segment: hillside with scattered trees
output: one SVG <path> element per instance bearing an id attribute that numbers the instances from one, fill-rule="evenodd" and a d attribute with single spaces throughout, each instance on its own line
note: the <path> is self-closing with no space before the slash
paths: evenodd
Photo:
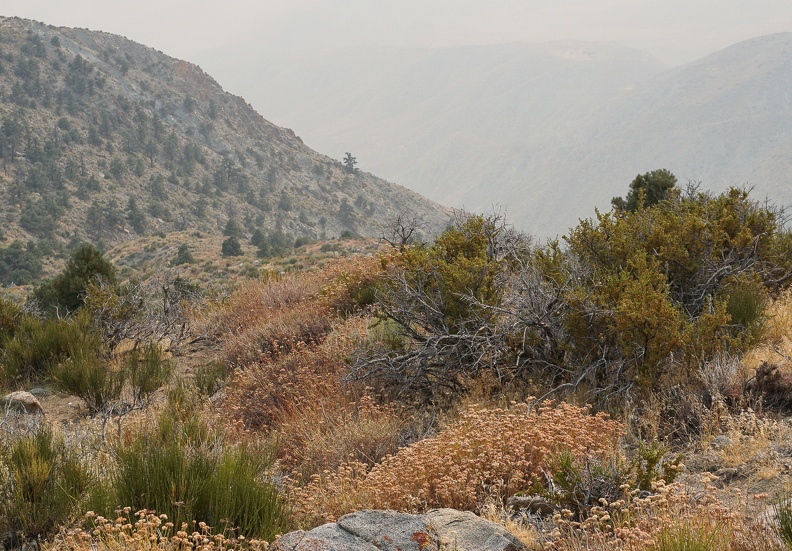
<path id="1" fill-rule="evenodd" d="M 380 236 L 384 223 L 409 211 L 424 222 L 423 232 L 430 234 L 445 227 L 450 212 L 410 191 L 377 178 L 357 168 L 351 153 L 343 163 L 310 150 L 292 131 L 270 124 L 241 98 L 230 95 L 198 67 L 118 36 L 80 29 L 57 28 L 17 18 L 0 18 L 0 285 L 37 283 L 44 274 L 53 274 L 74 247 L 85 241 L 107 248 L 142 237 L 175 232 L 221 235 L 245 242 L 257 234 L 271 249 L 345 235 Z M 224 254 L 240 252 L 230 244 Z"/>

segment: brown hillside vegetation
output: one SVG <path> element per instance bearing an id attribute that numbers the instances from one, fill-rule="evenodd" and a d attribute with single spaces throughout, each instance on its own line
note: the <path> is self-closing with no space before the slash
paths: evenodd
<path id="1" fill-rule="evenodd" d="M 792 369 L 790 360 L 792 243 L 780 213 L 737 189 L 718 196 L 674 189 L 654 204 L 606 213 L 573 229 L 564 244 L 536 245 L 495 217 L 463 216 L 431 244 L 387 248 L 368 256 L 349 256 L 300 273 L 274 273 L 242 283 L 230 294 L 183 293 L 164 300 L 160 291 L 90 283 L 83 305 L 70 318 L 44 317 L 7 299 L 0 300 L 0 373 L 5 390 L 36 390 L 46 418 L 9 413 L 0 420 L 0 528 L 10 549 L 36 538 L 48 549 L 260 549 L 293 528 L 310 528 L 358 509 L 376 507 L 414 513 L 445 506 L 471 511 L 502 523 L 532 549 L 677 549 L 692 542 L 701 549 L 783 549 L 788 546 Z M 58 409 L 64 394 L 78 408 Z"/>

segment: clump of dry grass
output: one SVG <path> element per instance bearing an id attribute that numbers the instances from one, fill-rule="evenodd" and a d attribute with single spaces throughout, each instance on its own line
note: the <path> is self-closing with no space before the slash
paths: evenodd
<path id="1" fill-rule="evenodd" d="M 775 443 L 788 441 L 790 434 L 790 429 L 788 425 L 775 419 L 759 415 L 750 409 L 728 417 L 724 421 L 725 426 L 723 433 L 729 437 L 728 443 L 719 450 L 724 465 L 728 467 L 736 467 L 754 459 L 771 466 L 774 459 L 773 447 Z"/>
<path id="2" fill-rule="evenodd" d="M 357 462 L 371 466 L 386 456 L 397 452 L 406 421 L 393 405 L 378 405 L 371 396 L 363 395 L 357 402 L 349 400 L 352 393 L 348 393 L 346 400 L 330 400 L 306 401 L 296 406 L 287 419 L 280 423 L 278 430 L 278 456 L 284 468 L 292 471 L 292 476 L 301 480 L 308 479 L 311 475 L 327 470 L 335 470 L 344 463 Z"/>
<path id="3" fill-rule="evenodd" d="M 747 497 L 738 493 L 720 493 L 704 479 L 705 488 L 689 486 L 683 483 L 664 484 L 660 479 L 651 494 L 645 495 L 624 486 L 624 498 L 611 502 L 601 501 L 600 506 L 593 508 L 589 517 L 583 521 L 574 521 L 571 511 L 562 511 L 553 518 L 556 527 L 544 531 L 541 537 L 545 549 L 569 551 L 587 550 L 716 551 L 781 551 L 782 547 L 770 528 L 763 522 L 758 513 L 766 496 L 758 495 Z"/>
<path id="4" fill-rule="evenodd" d="M 271 358 L 287 354 L 307 343 L 320 341 L 331 330 L 332 322 L 325 312 L 317 311 L 316 305 L 305 302 L 279 310 L 270 316 L 265 323 L 253 326 L 237 334 L 231 335 L 225 340 L 223 348 L 226 361 L 230 366 L 247 368 L 253 362 L 266 363 Z"/>
<path id="5" fill-rule="evenodd" d="M 221 304 L 217 305 L 202 321 L 202 325 L 210 327 L 213 334 L 217 336 L 236 335 L 265 323 L 280 310 L 300 303 L 315 295 L 321 286 L 321 280 L 318 272 L 307 274 L 295 274 L 272 278 L 262 281 L 251 281 L 244 284 Z"/>
<path id="6" fill-rule="evenodd" d="M 249 363 L 267 361 L 269 357 L 287 354 L 303 343 L 320 342 L 331 330 L 335 319 L 358 311 L 373 301 L 376 282 L 387 260 L 385 255 L 376 257 L 356 257 L 339 260 L 313 272 L 289 275 L 245 284 L 199 322 L 204 332 L 222 340 L 226 360 L 232 367 L 244 367 Z"/>
<path id="7" fill-rule="evenodd" d="M 532 519 L 525 513 L 515 514 L 513 510 L 494 500 L 490 500 L 481 507 L 478 513 L 481 517 L 496 523 L 507 529 L 510 533 L 516 537 L 529 549 L 534 550 L 538 550 L 542 549 L 542 539 L 540 530 L 538 527 L 539 523 Z"/>
<path id="8" fill-rule="evenodd" d="M 317 475 L 306 486 L 294 489 L 294 512 L 307 524 L 331 520 L 360 506 L 408 511 L 419 511 L 434 507 L 448 507 L 464 510 L 476 510 L 492 498 L 504 503 L 506 498 L 517 493 L 530 491 L 541 479 L 543 470 L 555 454 L 566 451 L 576 458 L 604 455 L 614 450 L 623 426 L 602 414 L 590 415 L 588 409 L 565 404 L 536 407 L 523 402 L 509 409 L 469 409 L 436 436 L 421 440 L 384 459 L 369 471 L 360 463 L 350 463 L 333 472 L 329 470 Z"/>
<path id="9" fill-rule="evenodd" d="M 341 325 L 321 342 L 298 342 L 289 354 L 264 357 L 258 362 L 254 362 L 237 371 L 228 389 L 224 405 L 233 418 L 241 422 L 249 429 L 258 430 L 271 428 L 286 421 L 298 408 L 325 399 L 345 399 L 340 388 L 341 378 L 346 369 L 344 357 L 354 349 L 365 329 L 365 320 L 353 319 Z"/>
<path id="10" fill-rule="evenodd" d="M 342 323 L 319 344 L 301 344 L 288 355 L 249 365 L 243 370 L 238 370 L 233 381 L 227 388 L 224 407 L 238 424 L 247 429 L 257 431 L 272 431 L 272 438 L 277 440 L 278 458 L 283 468 L 302 479 L 328 468 L 335 469 L 344 462 L 357 461 L 372 465 L 386 455 L 396 452 L 405 423 L 404 416 L 396 406 L 377 404 L 366 388 L 354 384 L 344 385 L 341 380 L 347 368 L 344 358 L 356 347 L 365 335 L 367 319 L 351 318 Z"/>

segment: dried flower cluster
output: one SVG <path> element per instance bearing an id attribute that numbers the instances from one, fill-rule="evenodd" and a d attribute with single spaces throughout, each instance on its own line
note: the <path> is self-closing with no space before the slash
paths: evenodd
<path id="1" fill-rule="evenodd" d="M 610 503 L 603 500 L 598 507 L 593 508 L 589 517 L 581 522 L 572 520 L 572 512 L 562 511 L 553 518 L 554 529 L 543 531 L 544 548 L 568 551 L 581 549 L 602 550 L 662 550 L 683 549 L 713 551 L 782 550 L 782 546 L 773 529 L 756 510 L 765 503 L 766 495 L 756 495 L 749 498 L 750 504 L 741 496 L 718 495 L 714 486 L 705 486 L 703 490 L 680 483 L 666 485 L 659 480 L 650 495 L 641 495 L 639 491 L 623 486 L 624 498 Z M 734 509 L 734 503 L 745 503 L 744 510 Z"/>
<path id="2" fill-rule="evenodd" d="M 536 406 L 524 402 L 509 409 L 486 410 L 470 408 L 462 413 L 460 418 L 434 437 L 423 439 L 384 459 L 369 471 L 361 463 L 350 463 L 335 472 L 327 471 L 317 476 L 305 487 L 295 489 L 295 511 L 306 520 L 332 519 L 363 503 L 368 507 L 385 508 L 407 511 L 419 511 L 434 507 L 449 507 L 465 510 L 475 510 L 494 497 L 501 501 L 516 493 L 529 491 L 542 480 L 542 471 L 555 454 L 567 451 L 577 458 L 605 455 L 613 451 L 622 429 L 621 425 L 601 414 L 590 415 L 588 409 L 565 404 Z"/>
<path id="3" fill-rule="evenodd" d="M 269 544 L 264 540 L 247 539 L 243 536 L 235 536 L 230 528 L 223 532 L 215 533 L 205 522 L 181 523 L 178 528 L 166 515 L 158 515 L 153 510 L 142 510 L 132 513 L 131 508 L 127 507 L 116 512 L 118 516 L 113 520 L 102 517 L 90 511 L 85 516 L 85 524 L 87 528 L 70 530 L 60 535 L 53 544 L 54 549 L 64 548 L 75 551 L 102 549 L 109 551 L 132 549 L 143 551 L 262 551 L 269 549 Z"/>

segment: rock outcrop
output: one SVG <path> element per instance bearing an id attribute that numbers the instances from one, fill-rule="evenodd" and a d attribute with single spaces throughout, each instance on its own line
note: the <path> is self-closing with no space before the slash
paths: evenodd
<path id="1" fill-rule="evenodd" d="M 35 414 L 44 414 L 43 408 L 37 398 L 29 392 L 23 391 L 16 391 L 6 395 L 0 399 L 0 407 L 5 411 L 11 411 L 20 413 Z"/>
<path id="2" fill-rule="evenodd" d="M 516 551 L 526 548 L 519 540 L 501 526 L 468 512 L 463 512 L 451 509 L 434 509 L 422 515 L 415 515 L 390 511 L 364 510 L 343 516 L 335 523 L 329 523 L 308 531 L 296 531 L 285 535 L 275 543 L 274 549 L 280 551 L 436 551 L 444 550 L 465 551 Z"/>

